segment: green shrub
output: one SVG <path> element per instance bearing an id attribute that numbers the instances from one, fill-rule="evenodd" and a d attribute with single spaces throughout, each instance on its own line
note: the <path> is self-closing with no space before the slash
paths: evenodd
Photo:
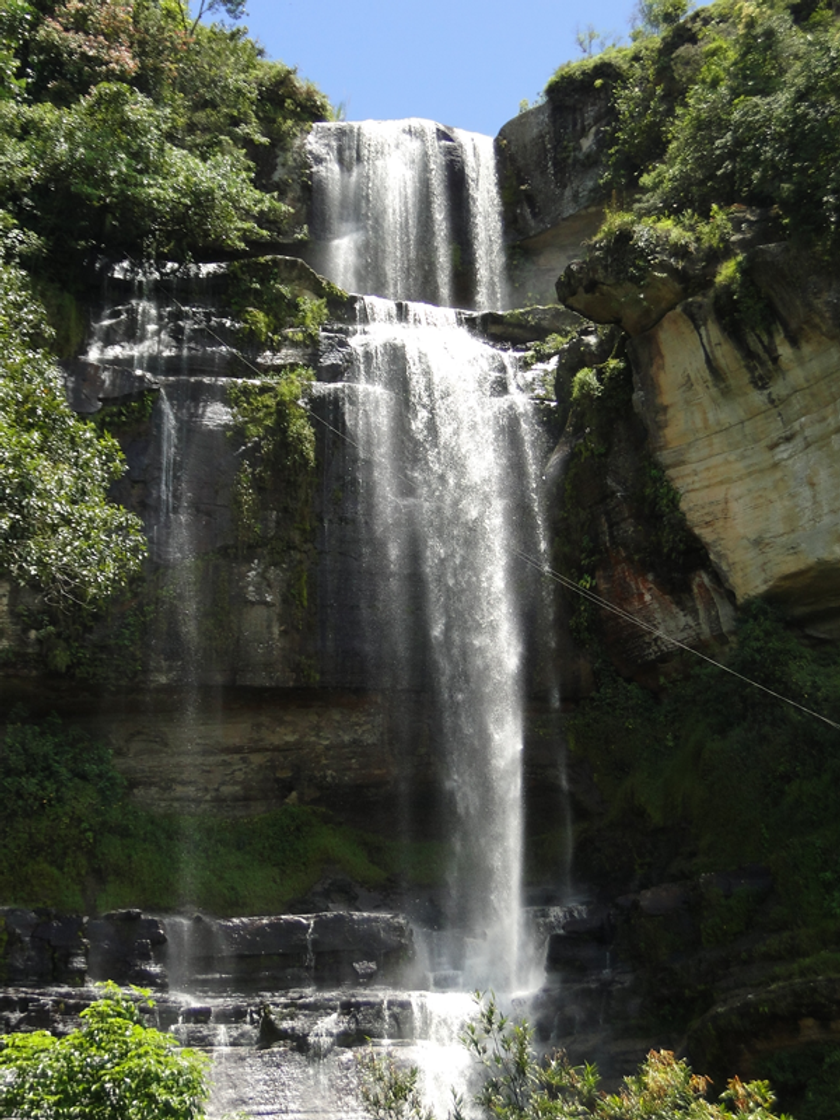
<path id="1" fill-rule="evenodd" d="M 206 1073 L 209 1059 L 189 1049 L 181 1049 L 174 1038 L 142 1023 L 137 999 L 148 994 L 137 990 L 134 999 L 123 993 L 113 984 L 106 984 L 104 996 L 81 1013 L 82 1027 L 59 1039 L 43 1031 L 7 1035 L 0 1039 L 0 1112 L 25 1120 L 76 1120 L 79 1116 L 102 1120 L 193 1120 L 203 1115 L 208 1092 Z"/>
<path id="2" fill-rule="evenodd" d="M 621 193 L 634 192 L 634 214 L 677 218 L 689 212 L 707 218 L 715 208 L 737 204 L 776 209 L 791 236 L 806 239 L 828 259 L 836 234 L 837 199 L 840 195 L 840 130 L 835 126 L 840 117 L 840 31 L 829 4 L 753 3 L 742 0 L 718 0 L 682 23 L 661 29 L 665 33 L 642 40 L 626 57 L 611 98 L 615 115 L 605 185 Z"/>
<path id="3" fill-rule="evenodd" d="M 656 697 L 600 665 L 598 690 L 567 722 L 571 750 L 587 760 L 610 809 L 602 820 L 580 821 L 580 858 L 598 860 L 599 874 L 614 875 L 662 874 L 675 862 L 695 874 L 757 862 L 767 865 L 774 874 L 779 919 L 795 930 L 835 919 L 840 887 L 834 855 L 840 843 L 835 792 L 840 776 L 834 729 L 713 667 L 699 665 Z M 797 640 L 768 606 L 756 601 L 742 611 L 734 645 L 724 662 L 738 673 L 837 720 L 840 713 L 840 656 L 834 648 L 813 647 Z M 734 903 L 719 930 L 708 934 L 715 941 L 725 925 L 738 926 Z M 811 955 L 822 947 L 818 940 L 804 955 Z"/>
<path id="4" fill-rule="evenodd" d="M 84 908 L 86 882 L 98 864 L 98 845 L 115 821 L 115 810 L 124 792 L 124 783 L 113 767 L 109 750 L 77 730 L 65 728 L 55 715 L 37 724 L 25 722 L 23 712 L 13 713 L 0 749 L 0 792 L 5 810 L 0 821 L 0 898 L 7 901 L 56 906 L 70 911 Z"/>
<path id="5" fill-rule="evenodd" d="M 66 612 L 98 608 L 137 570 L 146 547 L 138 518 L 107 500 L 109 485 L 123 474 L 124 460 L 115 439 L 78 419 L 67 405 L 61 372 L 42 347 L 50 337 L 44 316 L 19 268 L 0 262 L 0 568 L 17 582 L 37 588 L 51 607 Z"/>
<path id="6" fill-rule="evenodd" d="M 707 1100 L 711 1080 L 693 1073 L 687 1063 L 666 1051 L 651 1051 L 636 1074 L 626 1077 L 616 1093 L 602 1091 L 597 1069 L 594 1065 L 572 1066 L 562 1052 L 539 1058 L 532 1047 L 532 1032 L 526 1021 L 513 1021 L 502 1015 L 492 996 L 481 1003 L 476 1020 L 467 1026 L 463 1041 L 479 1069 L 483 1084 L 473 1098 L 481 1116 L 498 1120 L 622 1120 L 722 1120 L 739 1117 L 755 1120 L 773 1120 L 774 1097 L 767 1082 L 731 1080 L 717 1102 Z M 367 1057 L 363 1062 L 363 1099 L 372 1120 L 433 1120 L 417 1089 L 417 1069 L 400 1069 L 391 1058 Z M 467 1114 L 462 1097 L 456 1097 L 450 1120 L 463 1120 Z"/>

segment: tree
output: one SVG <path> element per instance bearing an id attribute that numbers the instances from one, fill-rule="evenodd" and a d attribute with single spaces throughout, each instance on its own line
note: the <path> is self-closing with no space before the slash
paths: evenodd
<path id="1" fill-rule="evenodd" d="M 198 24 L 204 15 L 220 9 L 231 19 L 235 21 L 243 18 L 246 13 L 246 0 L 200 0 L 198 11 L 190 29 L 190 34 L 194 33 Z"/>
<path id="2" fill-rule="evenodd" d="M 659 35 L 680 21 L 694 6 L 691 0 L 638 0 L 633 16 L 633 39 L 646 35 Z"/>
<path id="3" fill-rule="evenodd" d="M 208 1093 L 206 1074 L 208 1059 L 192 1050 L 181 1049 L 175 1039 L 143 1023 L 140 1012 L 141 1000 L 149 1007 L 148 993 L 134 988 L 134 998 L 120 991 L 115 983 L 104 984 L 105 995 L 80 1014 L 84 1025 L 60 1040 L 43 1031 L 10 1035 L 0 1039 L 0 1112 L 25 1120 L 75 1120 L 82 1115 L 90 1120 L 189 1120 L 202 1116 Z"/>
<path id="4" fill-rule="evenodd" d="M 19 583 L 39 589 L 49 605 L 61 611 L 88 610 L 102 604 L 138 569 L 147 545 L 138 518 L 107 500 L 109 484 L 124 473 L 124 460 L 116 440 L 77 418 L 67 404 L 60 371 L 41 345 L 47 333 L 42 313 L 19 269 L 0 260 L 0 570 Z"/>

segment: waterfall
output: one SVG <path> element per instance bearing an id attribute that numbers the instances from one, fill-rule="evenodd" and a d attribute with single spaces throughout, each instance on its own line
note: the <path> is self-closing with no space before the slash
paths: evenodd
<path id="1" fill-rule="evenodd" d="M 485 345 L 462 328 L 451 309 L 365 298 L 352 345 L 354 391 L 347 394 L 346 417 L 349 436 L 358 448 L 361 515 L 371 528 L 365 561 L 376 595 L 366 645 L 379 652 L 381 673 L 393 691 L 413 687 L 419 672 L 435 713 L 432 729 L 445 786 L 444 810 L 455 852 L 449 885 L 449 922 L 461 932 L 463 959 L 440 966 L 462 970 L 466 987 L 489 985 L 510 991 L 516 980 L 521 879 L 521 755 L 523 731 L 523 574 L 516 550 L 539 551 L 540 525 L 532 406 L 522 387 L 514 357 Z"/>
<path id="2" fill-rule="evenodd" d="M 456 1041 L 473 1004 L 464 992 L 479 987 L 509 994 L 521 987 L 528 965 L 520 931 L 522 880 L 522 773 L 526 651 L 534 644 L 528 629 L 542 609 L 537 575 L 516 554 L 546 557 L 540 517 L 541 444 L 526 380 L 515 353 L 487 346 L 465 328 L 455 307 L 505 307 L 502 236 L 492 140 L 424 121 L 317 125 L 308 141 L 313 170 L 313 264 L 343 287 L 362 293 L 355 327 L 336 326 L 347 360 L 343 377 L 317 388 L 332 407 L 329 424 L 351 473 L 342 498 L 323 502 L 351 522 L 352 548 L 335 547 L 347 585 L 361 572 L 359 598 L 322 597 L 322 613 L 346 611 L 364 638 L 335 647 L 353 658 L 340 685 L 390 693 L 396 713 L 385 724 L 415 758 L 426 751 L 441 788 L 436 805 L 404 798 L 405 813 L 435 813 L 437 822 L 406 821 L 421 836 L 445 834 L 452 854 L 441 908 L 446 928 L 417 935 L 428 956 L 431 987 L 455 989 L 414 994 L 400 1024 L 397 993 L 357 1000 L 300 993 L 284 1007 L 290 1021 L 316 1020 L 289 1046 L 257 1050 L 259 1016 L 241 1019 L 238 995 L 230 1006 L 213 994 L 177 1025 L 182 1036 L 220 1051 L 213 1107 L 219 1115 L 242 1104 L 261 1116 L 361 1116 L 355 1094 L 358 1070 L 346 1039 L 368 1036 L 397 1046 L 422 1069 L 425 1087 L 443 1108 L 447 1079 L 464 1086 L 469 1062 Z M 223 699 L 213 659 L 211 604 L 227 605 L 228 584 L 214 581 L 220 551 L 231 546 L 230 528 L 215 512 L 235 477 L 225 377 L 242 375 L 225 355 L 217 320 L 207 337 L 197 328 L 213 310 L 175 300 L 160 308 L 143 288 L 104 327 L 91 361 L 147 372 L 159 381 L 145 510 L 161 591 L 150 661 L 159 682 L 178 684 L 181 705 L 168 730 L 189 766 L 181 812 L 200 807 L 203 787 L 218 779 L 208 727 Z M 171 919 L 172 979 L 180 986 L 218 983 L 212 952 L 199 953 L 201 924 Z M 189 857 L 197 838 L 187 821 L 179 841 L 184 868 L 179 901 L 186 907 L 196 893 Z M 299 916 L 306 929 L 299 981 L 316 980 L 314 918 Z M 363 955 L 351 963 L 361 983 L 369 980 Z M 213 1030 L 200 1018 L 205 1004 L 213 1009 Z"/>
<path id="3" fill-rule="evenodd" d="M 504 257 L 493 144 L 492 139 L 418 119 L 315 125 L 308 143 L 313 177 L 312 232 L 314 267 L 347 290 L 389 298 L 431 302 L 440 305 L 498 309 L 505 303 Z"/>
<path id="4" fill-rule="evenodd" d="M 462 327 L 452 306 L 494 308 L 505 306 L 504 255 L 493 141 L 428 121 L 413 120 L 316 125 L 307 141 L 312 169 L 312 263 L 330 279 L 367 297 L 360 301 L 344 407 L 348 435 L 357 452 L 358 522 L 365 527 L 362 628 L 373 672 L 407 713 L 418 690 L 431 697 L 427 733 L 443 789 L 438 811 L 453 849 L 446 910 L 451 937 L 439 941 L 432 966 L 444 985 L 485 986 L 511 991 L 518 977 L 522 846 L 523 673 L 525 599 L 534 595 L 533 574 L 524 572 L 516 551 L 544 554 L 538 500 L 540 469 L 532 409 L 513 355 L 485 346 Z M 421 736 L 406 714 L 400 718 L 403 750 L 416 753 Z"/>

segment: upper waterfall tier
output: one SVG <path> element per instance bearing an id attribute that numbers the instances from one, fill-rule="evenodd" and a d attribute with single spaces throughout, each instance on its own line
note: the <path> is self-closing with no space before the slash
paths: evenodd
<path id="1" fill-rule="evenodd" d="M 493 139 L 418 119 L 397 121 L 319 124 L 313 128 L 308 145 L 313 174 L 312 235 L 312 262 L 316 269 L 348 290 L 390 298 L 480 309 L 501 309 L 505 304 L 504 254 Z"/>

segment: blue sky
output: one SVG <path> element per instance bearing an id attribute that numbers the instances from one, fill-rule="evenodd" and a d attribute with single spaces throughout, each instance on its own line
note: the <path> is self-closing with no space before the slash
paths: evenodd
<path id="1" fill-rule="evenodd" d="M 596 30 L 626 38 L 635 0 L 596 0 L 573 4 L 563 0 L 482 0 L 401 0 L 248 0 L 245 24 L 271 57 L 297 67 L 301 75 L 314 80 L 335 104 L 344 103 L 348 120 L 426 117 L 448 125 L 494 135 L 507 120 L 516 115 L 522 99 L 534 100 L 552 73 L 564 61 L 581 56 L 575 41 L 575 32 L 591 24 Z"/>

